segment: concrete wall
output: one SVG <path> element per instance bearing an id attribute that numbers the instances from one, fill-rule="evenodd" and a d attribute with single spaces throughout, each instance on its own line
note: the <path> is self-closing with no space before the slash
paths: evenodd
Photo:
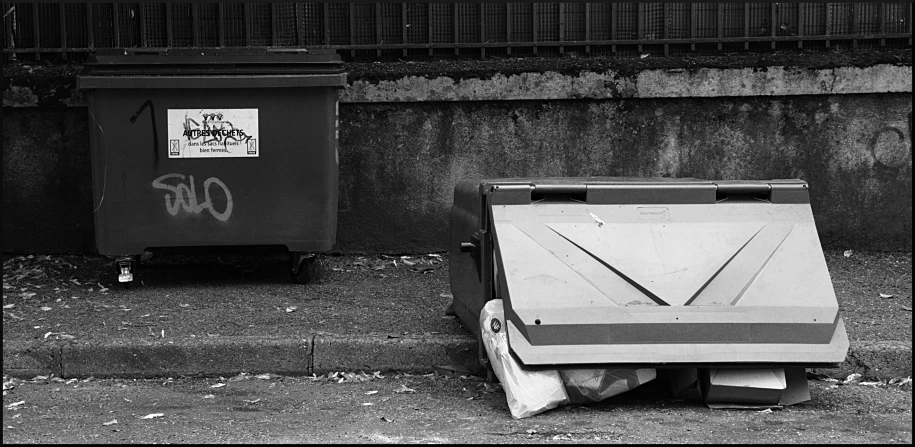
<path id="1" fill-rule="evenodd" d="M 337 247 L 338 251 L 427 252 L 447 249 L 448 217 L 455 182 L 470 177 L 577 176 L 661 176 L 718 179 L 802 178 L 810 183 L 812 206 L 824 246 L 847 248 L 910 251 L 912 246 L 911 66 L 794 70 L 781 68 L 733 70 L 654 70 L 621 77 L 610 71 L 572 76 L 542 73 L 475 79 L 405 77 L 396 81 L 352 82 L 340 97 L 340 189 Z M 4 91 L 3 142 L 4 146 L 3 251 L 68 253 L 93 250 L 86 101 L 63 94 L 59 108 L 35 107 L 47 96 L 15 84 Z"/>

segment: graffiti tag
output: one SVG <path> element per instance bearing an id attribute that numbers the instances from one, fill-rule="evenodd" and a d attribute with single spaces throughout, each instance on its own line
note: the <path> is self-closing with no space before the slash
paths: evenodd
<path id="1" fill-rule="evenodd" d="M 165 195 L 165 201 L 166 209 L 170 215 L 177 216 L 180 210 L 192 214 L 198 214 L 207 209 L 211 215 L 219 221 L 224 222 L 230 218 L 233 208 L 233 201 L 232 196 L 228 188 L 222 181 L 215 177 L 211 177 L 203 182 L 204 197 L 205 199 L 202 203 L 198 203 L 193 174 L 188 177 L 189 186 L 183 182 L 186 177 L 182 174 L 173 173 L 164 175 L 153 180 L 152 187 L 156 189 L 162 189 L 168 191 Z M 210 188 L 214 185 L 222 189 L 226 198 L 226 203 L 222 212 L 217 211 L 211 200 Z M 173 178 L 181 180 L 177 185 L 171 185 L 163 182 Z"/>

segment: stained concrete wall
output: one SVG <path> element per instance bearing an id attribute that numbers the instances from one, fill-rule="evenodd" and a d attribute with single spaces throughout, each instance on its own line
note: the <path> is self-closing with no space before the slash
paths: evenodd
<path id="1" fill-rule="evenodd" d="M 456 181 L 471 177 L 578 176 L 660 176 L 723 179 L 801 178 L 809 182 L 813 209 L 823 244 L 834 247 L 910 251 L 912 242 L 911 65 L 820 70 L 760 69 L 732 70 L 654 70 L 627 77 L 609 71 L 572 76 L 541 72 L 481 79 L 404 78 L 396 81 L 351 82 L 340 98 L 340 179 L 337 251 L 425 252 L 445 250 L 448 240 L 448 214 Z M 94 250 L 85 102 L 62 82 L 52 96 L 15 84 L 4 89 L 3 143 L 4 147 L 3 250 L 25 252 L 78 252 Z M 34 107 L 58 100 L 61 107 Z"/>
<path id="2" fill-rule="evenodd" d="M 512 101 L 477 103 L 367 104 L 341 105 L 341 175 L 338 245 L 346 249 L 391 250 L 440 250 L 448 234 L 447 212 L 452 200 L 453 186 L 461 178 L 549 176 L 654 176 L 717 179 L 801 178 L 809 182 L 813 209 L 821 238 L 826 245 L 891 250 L 911 250 L 912 226 L 911 98 L 907 95 L 871 94 L 825 96 L 716 98 L 547 101 Z"/>

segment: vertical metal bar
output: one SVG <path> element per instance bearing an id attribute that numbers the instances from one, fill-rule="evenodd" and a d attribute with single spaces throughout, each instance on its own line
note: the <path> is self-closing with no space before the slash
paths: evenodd
<path id="1" fill-rule="evenodd" d="M 244 27 L 244 41 L 246 47 L 250 47 L 251 27 L 249 9 L 251 5 L 244 3 L 242 4 Z"/>
<path id="2" fill-rule="evenodd" d="M 323 17 L 323 35 L 324 45 L 331 45 L 330 36 L 329 13 L 329 7 L 328 3 L 323 3 L 323 7 L 322 11 Z"/>
<path id="3" fill-rule="evenodd" d="M 427 23 L 427 29 L 428 35 L 427 40 L 427 44 L 429 44 L 428 50 L 428 54 L 430 57 L 433 56 L 434 51 L 431 45 L 433 42 L 434 33 L 433 35 L 433 15 L 432 13 L 433 5 L 430 3 L 427 8 L 427 15 L 426 19 Z"/>
<path id="4" fill-rule="evenodd" d="M 354 16 L 355 8 L 353 3 L 349 3 L 349 45 L 356 45 L 355 38 L 355 20 Z M 351 58 L 355 58 L 355 50 L 351 48 L 350 53 Z"/>
<path id="5" fill-rule="evenodd" d="M 140 36 L 140 47 L 147 48 L 147 40 L 145 16 L 145 3 L 139 3 L 138 5 L 137 18 L 139 22 Z"/>
<path id="6" fill-rule="evenodd" d="M 643 37 L 643 30 L 644 10 L 644 3 L 638 2 L 636 12 L 637 36 L 638 42 L 637 49 L 640 55 L 642 53 L 642 46 L 641 41 Z"/>
<path id="7" fill-rule="evenodd" d="M 805 10 L 806 3 L 800 3 L 796 6 L 798 6 L 797 35 L 800 39 L 797 43 L 799 49 L 803 49 L 803 40 L 805 28 L 804 26 Z"/>
<path id="8" fill-rule="evenodd" d="M 560 43 L 565 40 L 565 3 L 559 3 L 559 30 L 558 39 Z M 564 46 L 560 44 L 559 49 L 560 54 L 564 54 Z"/>
<path id="9" fill-rule="evenodd" d="M 744 16 L 743 20 L 744 28 L 744 49 L 745 51 L 749 50 L 749 42 L 747 39 L 749 36 L 749 24 L 750 20 L 749 7 L 749 3 L 744 3 Z"/>
<path id="10" fill-rule="evenodd" d="M 383 44 L 382 35 L 382 29 L 381 22 L 382 18 L 381 9 L 381 3 L 375 3 L 375 25 L 376 35 L 375 42 L 377 46 Z M 376 57 L 381 58 L 381 49 L 376 47 Z"/>
<path id="11" fill-rule="evenodd" d="M 111 3 L 112 9 L 113 30 L 114 38 L 114 48 L 121 48 L 120 39 L 120 35 L 119 4 L 115 3 Z"/>
<path id="12" fill-rule="evenodd" d="M 93 28 L 95 25 L 93 18 L 93 9 L 92 11 L 93 3 L 86 3 L 86 7 L 87 29 L 87 44 L 89 49 L 94 49 L 94 32 Z"/>
<path id="13" fill-rule="evenodd" d="M 690 3 L 690 37 L 691 41 L 690 46 L 690 51 L 696 51 L 695 43 L 697 24 L 697 5 L 694 3 Z"/>
<path id="14" fill-rule="evenodd" d="M 851 3 L 851 33 L 855 35 L 859 34 L 859 29 L 856 11 L 856 3 Z M 857 49 L 857 45 L 858 41 L 857 39 L 852 39 L 852 45 L 853 51 Z"/>
<path id="15" fill-rule="evenodd" d="M 33 2 L 33 36 L 34 42 L 33 47 L 36 49 L 35 54 L 35 59 L 40 61 L 40 53 L 37 49 L 41 47 L 40 43 L 39 24 L 39 17 L 38 4 Z"/>
<path id="16" fill-rule="evenodd" d="M 61 3 L 59 7 L 60 9 L 60 44 L 62 49 L 68 48 L 67 44 L 66 31 L 66 21 L 65 4 Z M 67 53 L 62 51 L 61 56 L 63 60 L 67 60 Z"/>
<path id="17" fill-rule="evenodd" d="M 402 44 L 407 44 L 407 16 L 406 3 L 401 3 L 401 20 L 402 40 Z M 405 59 L 407 56 L 407 49 L 405 46 L 402 50 L 402 55 Z"/>
<path id="18" fill-rule="evenodd" d="M 512 32 L 512 3 L 506 3 L 506 33 L 505 37 L 506 43 L 506 54 L 510 56 L 511 54 Z"/>
<path id="19" fill-rule="evenodd" d="M 200 17 L 199 4 L 197 3 L 191 3 L 192 27 L 192 34 L 193 38 L 192 42 L 194 47 L 200 47 L 200 26 L 199 15 Z"/>
<path id="20" fill-rule="evenodd" d="M 532 10 L 532 34 L 534 46 L 532 48 L 533 54 L 536 55 L 538 49 L 537 45 L 538 39 L 538 28 L 539 8 L 539 4 L 534 2 Z"/>
<path id="21" fill-rule="evenodd" d="M 717 16 L 716 20 L 717 36 L 717 50 L 720 51 L 722 50 L 723 26 L 723 3 L 717 3 Z"/>
<path id="22" fill-rule="evenodd" d="M 830 41 L 829 37 L 832 33 L 831 14 L 832 10 L 831 8 L 832 4 L 827 3 L 825 7 L 825 12 L 824 16 L 825 24 L 825 36 L 826 34 L 825 43 L 825 47 L 830 49 Z"/>
<path id="23" fill-rule="evenodd" d="M 585 3 L 585 41 L 590 43 L 591 39 L 591 34 L 590 3 Z M 590 45 L 585 45 L 585 51 L 588 56 L 590 53 Z"/>
<path id="24" fill-rule="evenodd" d="M 611 5 L 611 15 L 610 19 L 611 37 L 611 41 L 616 41 L 616 35 L 618 15 L 618 4 L 614 2 Z M 614 42 L 611 46 L 611 54 L 616 54 L 616 45 Z"/>
<path id="25" fill-rule="evenodd" d="M 770 3 L 770 36 L 775 38 L 776 34 L 777 10 L 777 3 Z M 776 42 L 773 38 L 770 43 L 770 46 L 773 51 L 776 47 Z"/>
<path id="26" fill-rule="evenodd" d="M 456 57 L 460 54 L 460 50 L 456 44 L 459 42 L 459 23 L 458 16 L 459 18 L 458 4 L 454 2 L 453 7 L 453 23 L 454 21 L 453 32 L 454 35 L 453 40 L 454 45 L 455 43 L 454 49 L 454 53 Z"/>
<path id="27" fill-rule="evenodd" d="M 880 32 L 881 36 L 880 43 L 881 47 L 885 46 L 886 25 L 887 7 L 887 3 L 880 3 L 878 7 L 880 9 L 878 10 L 880 25 Z"/>
<path id="28" fill-rule="evenodd" d="M 225 47 L 225 12 L 222 3 L 217 3 L 218 22 L 217 26 L 218 40 L 220 47 Z"/>
<path id="29" fill-rule="evenodd" d="M 481 44 L 480 50 L 481 54 L 481 59 L 485 59 L 486 55 L 486 51 L 483 45 L 486 41 L 485 36 L 484 3 L 478 3 L 479 13 L 479 28 L 480 36 L 479 40 Z"/>
<path id="30" fill-rule="evenodd" d="M 165 3 L 165 14 L 166 36 L 166 47 L 172 47 L 173 40 L 172 39 L 172 24 L 171 3 Z"/>
<path id="31" fill-rule="evenodd" d="M 271 21 L 271 41 L 270 46 L 277 46 L 277 28 L 278 28 L 277 24 L 276 3 L 272 2 L 270 3 Z"/>
<path id="32" fill-rule="evenodd" d="M 906 28 L 907 26 L 907 32 L 909 35 L 908 41 L 908 45 L 911 46 L 912 44 L 912 2 L 907 2 L 906 5 L 908 14 Z"/>
<path id="33" fill-rule="evenodd" d="M 663 6 L 663 21 L 662 25 L 663 31 L 663 37 L 665 40 L 669 39 L 669 25 L 668 21 L 669 13 L 669 3 L 664 1 Z M 667 57 L 669 56 L 669 43 L 664 43 L 663 48 L 664 56 Z"/>

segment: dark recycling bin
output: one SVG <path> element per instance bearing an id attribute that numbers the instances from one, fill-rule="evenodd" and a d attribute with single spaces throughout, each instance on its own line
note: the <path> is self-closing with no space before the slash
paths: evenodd
<path id="1" fill-rule="evenodd" d="M 98 50 L 86 65 L 87 73 L 78 80 L 78 87 L 88 92 L 90 137 L 96 240 L 100 254 L 117 257 L 120 282 L 131 282 L 135 257 L 151 247 L 286 246 L 291 253 L 293 277 L 299 282 L 307 282 L 315 251 L 330 250 L 335 242 L 338 180 L 337 132 L 338 89 L 344 86 L 346 79 L 341 60 L 333 50 L 295 49 L 179 49 Z"/>

